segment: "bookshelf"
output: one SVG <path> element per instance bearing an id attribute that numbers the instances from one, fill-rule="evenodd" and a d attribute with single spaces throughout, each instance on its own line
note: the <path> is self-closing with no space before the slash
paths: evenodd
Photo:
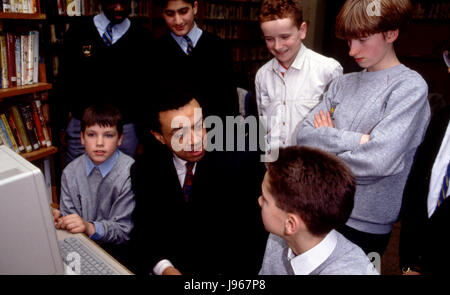
<path id="1" fill-rule="evenodd" d="M 8 75 L 8 85 L 2 85 L 0 92 L 0 113 L 5 114 L 10 111 L 10 108 L 25 102 L 29 104 L 35 99 L 40 99 L 42 104 L 47 104 L 46 99 L 47 95 L 41 95 L 52 89 L 52 84 L 46 82 L 46 76 L 42 59 L 42 22 L 46 20 L 46 14 L 42 13 L 40 7 L 36 7 L 36 13 L 4 12 L 0 12 L 0 29 L 1 35 L 7 37 L 8 33 L 15 40 L 24 34 L 31 31 L 39 32 L 33 44 L 39 51 L 29 50 L 37 53 L 32 57 L 35 62 L 29 75 L 27 80 L 23 84 L 17 79 L 18 76 L 12 80 Z M 52 197 L 54 203 L 56 200 L 55 188 L 52 184 L 53 173 L 52 160 L 52 155 L 57 154 L 58 148 L 54 146 L 41 144 L 40 147 L 28 152 L 22 151 L 20 153 L 24 158 L 32 162 L 39 167 L 43 172 L 48 192 Z M 17 50 L 22 51 L 23 48 L 17 49 L 14 45 L 13 49 L 14 53 L 6 59 L 2 55 L 2 69 L 12 61 L 14 64 L 14 73 L 16 73 Z M 48 132 L 49 138 L 51 143 L 51 132 Z M 14 133 L 9 135 L 16 138 Z M 8 43 L 9 50 L 12 46 Z M 41 112 L 40 116 L 45 116 Z M 2 51 L 4 48 L 3 44 L 2 44 Z M 8 142 L 2 143 L 8 145 Z"/>

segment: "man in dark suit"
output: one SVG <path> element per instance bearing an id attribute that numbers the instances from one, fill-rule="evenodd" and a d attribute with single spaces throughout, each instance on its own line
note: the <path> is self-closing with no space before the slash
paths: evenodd
<path id="1" fill-rule="evenodd" d="M 402 210 L 402 221 L 399 252 L 400 256 L 400 266 L 404 274 L 441 274 L 448 273 L 450 262 L 450 250 L 448 246 L 447 238 L 450 227 L 450 202 L 448 198 L 449 192 L 442 191 L 443 177 L 447 172 L 450 156 L 450 106 L 446 106 L 433 116 L 424 139 L 416 154 L 414 163 L 404 190 Z M 444 192 L 447 198 L 439 199 Z"/>
<path id="2" fill-rule="evenodd" d="M 257 274 L 260 267 L 265 245 L 266 236 L 261 220 L 257 200 L 264 171 L 262 164 L 258 162 L 258 154 L 249 157 L 247 153 L 209 151 L 205 145 L 206 130 L 203 125 L 203 120 L 200 106 L 194 94 L 184 87 L 173 88 L 160 94 L 149 119 L 151 133 L 161 145 L 146 149 L 141 157 L 132 168 L 132 180 L 136 198 L 136 207 L 134 217 L 135 227 L 131 235 L 135 264 L 129 267 L 137 274 L 214 274 Z"/>

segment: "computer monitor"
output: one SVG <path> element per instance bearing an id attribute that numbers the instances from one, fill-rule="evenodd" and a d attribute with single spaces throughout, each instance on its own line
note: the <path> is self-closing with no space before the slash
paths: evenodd
<path id="1" fill-rule="evenodd" d="M 41 170 L 7 147 L 3 145 L 0 148 L 0 275 L 7 274 L 31 274 L 35 275 L 42 274 L 64 274 L 64 266 L 59 252 L 57 238 L 50 206 L 51 198 L 47 191 Z"/>

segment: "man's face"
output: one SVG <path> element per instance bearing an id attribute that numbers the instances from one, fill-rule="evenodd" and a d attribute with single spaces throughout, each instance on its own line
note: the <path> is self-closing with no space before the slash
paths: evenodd
<path id="1" fill-rule="evenodd" d="M 130 14 L 131 10 L 131 1 L 129 0 L 102 0 L 102 9 L 107 18 L 113 23 L 116 24 L 120 23 Z"/>
<path id="2" fill-rule="evenodd" d="M 263 33 L 267 48 L 274 56 L 285 68 L 289 68 L 295 59 L 301 47 L 302 41 L 306 36 L 306 24 L 304 21 L 299 28 L 294 23 L 290 17 L 264 22 L 260 25 Z"/>
<path id="3" fill-rule="evenodd" d="M 98 165 L 104 162 L 113 155 L 117 148 L 117 146 L 121 146 L 123 134 L 119 136 L 116 126 L 100 126 L 96 123 L 95 125 L 87 127 L 84 132 L 81 132 L 81 142 L 84 147 L 87 154 L 94 164 Z"/>
<path id="4" fill-rule="evenodd" d="M 165 21 L 170 30 L 177 36 L 184 36 L 190 32 L 194 25 L 194 19 L 197 12 L 198 5 L 197 1 L 194 2 L 194 6 L 182 0 L 169 0 L 167 6 L 163 10 L 162 14 Z"/>
<path id="5" fill-rule="evenodd" d="M 188 104 L 178 109 L 165 111 L 159 113 L 159 119 L 161 128 L 161 132 L 152 131 L 152 133 L 158 141 L 165 145 L 175 154 L 182 159 L 191 162 L 196 162 L 203 158 L 205 153 L 204 142 L 204 138 L 206 134 L 206 130 L 203 125 L 203 119 L 201 109 L 199 103 L 193 98 Z"/>

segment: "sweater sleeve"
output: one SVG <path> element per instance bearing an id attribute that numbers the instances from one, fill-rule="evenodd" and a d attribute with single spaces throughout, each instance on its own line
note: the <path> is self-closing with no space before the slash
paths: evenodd
<path id="1" fill-rule="evenodd" d="M 131 217 L 133 211 L 135 207 L 134 193 L 132 189 L 129 173 L 120 189 L 120 194 L 112 204 L 108 220 L 97 221 L 103 226 L 104 231 L 104 235 L 100 241 L 103 242 L 118 244 L 124 243 L 124 242 L 129 240 L 131 231 L 133 227 L 133 223 Z"/>
<path id="2" fill-rule="evenodd" d="M 372 184 L 381 178 L 399 173 L 404 169 L 406 154 L 420 144 L 430 116 L 430 111 L 427 99 L 427 84 L 422 80 L 417 79 L 413 82 L 403 83 L 387 97 L 384 114 L 381 119 L 373 128 L 370 133 L 370 140 L 363 145 L 359 144 L 362 133 L 327 127 L 314 128 L 314 114 L 321 109 L 325 111 L 330 110 L 330 100 L 326 99 L 311 113 L 300 132 L 298 138 L 298 143 L 317 147 L 336 154 L 351 168 L 359 184 Z"/>

